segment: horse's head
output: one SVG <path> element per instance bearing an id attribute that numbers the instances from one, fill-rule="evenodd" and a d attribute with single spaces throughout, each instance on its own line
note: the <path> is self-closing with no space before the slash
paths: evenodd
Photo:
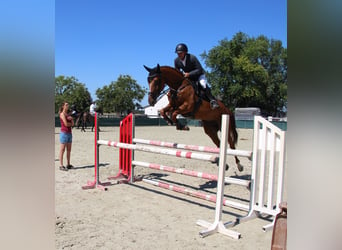
<path id="1" fill-rule="evenodd" d="M 148 79 L 149 86 L 148 99 L 149 105 L 153 106 L 154 105 L 156 104 L 157 99 L 164 88 L 165 86 L 165 82 L 162 81 L 162 76 L 159 64 L 156 67 L 152 69 L 144 65 L 144 67 L 149 73 L 147 80 Z"/>

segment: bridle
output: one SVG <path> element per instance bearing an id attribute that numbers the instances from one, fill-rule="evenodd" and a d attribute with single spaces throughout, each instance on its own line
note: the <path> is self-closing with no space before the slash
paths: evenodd
<path id="1" fill-rule="evenodd" d="M 155 73 L 153 74 L 148 76 L 147 81 L 148 79 L 148 83 L 150 83 L 153 79 L 157 77 L 157 81 L 156 79 L 155 84 L 159 86 L 160 88 L 162 84 L 161 79 L 161 73 Z M 166 89 L 162 91 L 158 94 L 150 92 L 148 92 L 148 95 L 153 98 L 153 100 L 157 102 L 165 93 L 169 91 L 169 87 L 168 89 Z"/>
<path id="2" fill-rule="evenodd" d="M 183 87 L 181 83 L 180 87 L 178 89 L 174 89 L 169 86 L 170 87 L 160 92 L 158 96 L 157 95 L 157 94 L 150 92 L 148 92 L 148 96 L 152 97 L 153 99 L 153 100 L 157 101 L 162 98 L 162 96 L 169 91 L 174 94 L 171 95 L 173 96 L 177 95 L 178 92 L 190 84 L 191 86 L 191 84 L 187 78 L 182 78 L 179 82 L 182 83 L 184 79 L 185 79 L 189 82 L 184 86 Z M 157 77 L 157 79 L 155 82 L 156 85 L 160 86 L 162 85 L 161 78 L 161 73 L 155 73 L 151 75 L 150 74 L 147 78 L 149 84 L 153 79 Z"/>
<path id="3" fill-rule="evenodd" d="M 152 82 L 155 77 L 158 77 L 158 83 L 157 81 L 158 87 L 161 83 L 160 76 L 162 74 L 158 73 L 154 73 L 154 74 L 148 76 L 147 78 L 149 85 Z M 156 101 L 158 97 L 157 94 L 153 93 L 149 91 L 148 93 L 148 97 L 149 96 L 155 101 Z"/>

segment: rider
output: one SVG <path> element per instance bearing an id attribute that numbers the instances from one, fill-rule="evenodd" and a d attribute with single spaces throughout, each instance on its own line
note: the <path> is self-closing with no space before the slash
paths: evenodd
<path id="1" fill-rule="evenodd" d="M 205 92 L 205 95 L 209 98 L 210 102 L 211 109 L 215 109 L 219 107 L 219 106 L 216 100 L 211 93 L 210 89 L 207 83 L 207 79 L 206 78 L 205 73 L 200 63 L 196 57 L 188 52 L 188 48 L 187 47 L 184 43 L 181 43 L 176 46 L 175 53 L 177 53 L 178 57 L 174 59 L 174 65 L 176 69 L 181 70 L 184 72 L 184 76 L 191 79 L 192 81 L 197 82 L 197 80 L 202 87 Z"/>
<path id="2" fill-rule="evenodd" d="M 97 102 L 93 101 L 90 106 L 90 113 L 89 111 L 90 115 L 95 116 L 96 110 L 96 103 Z"/>

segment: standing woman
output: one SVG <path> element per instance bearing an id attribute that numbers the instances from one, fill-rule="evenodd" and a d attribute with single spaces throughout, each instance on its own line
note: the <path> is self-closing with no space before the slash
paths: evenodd
<path id="1" fill-rule="evenodd" d="M 71 149 L 72 145 L 72 126 L 74 126 L 74 122 L 72 116 L 70 116 L 68 112 L 69 110 L 69 105 L 67 102 L 63 102 L 62 105 L 59 110 L 59 114 L 61 126 L 60 137 L 60 143 L 61 143 L 59 156 L 60 164 L 60 170 L 66 171 L 69 169 L 74 167 L 70 164 Z M 64 154 L 66 148 L 67 150 L 67 165 L 66 168 L 63 164 L 63 156 Z"/>

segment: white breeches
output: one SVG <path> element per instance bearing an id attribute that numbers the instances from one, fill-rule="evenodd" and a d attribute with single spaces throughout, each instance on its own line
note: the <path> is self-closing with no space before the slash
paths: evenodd
<path id="1" fill-rule="evenodd" d="M 205 75 L 203 73 L 199 78 L 198 80 L 200 84 L 203 88 L 204 89 L 206 89 L 207 85 L 207 80 Z"/>

